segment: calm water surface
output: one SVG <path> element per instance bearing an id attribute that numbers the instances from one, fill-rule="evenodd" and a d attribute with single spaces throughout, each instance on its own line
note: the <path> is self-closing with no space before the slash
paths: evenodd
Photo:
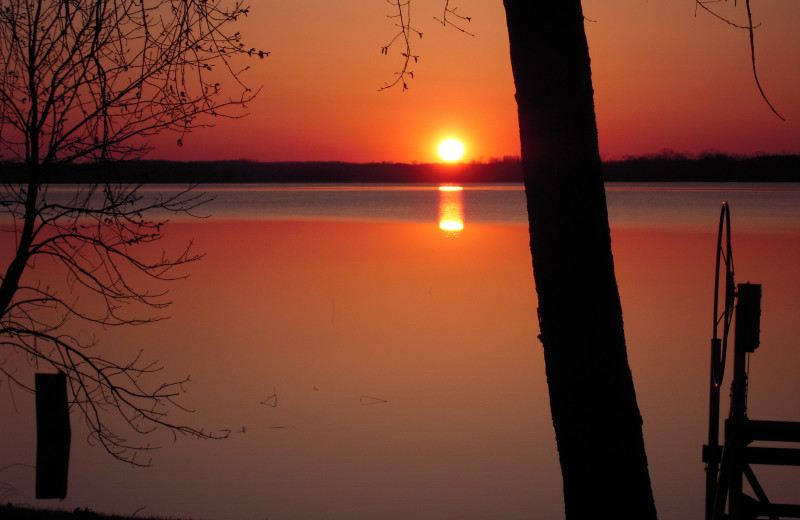
<path id="1" fill-rule="evenodd" d="M 218 218 L 314 219 L 312 218 L 428 222 L 436 219 L 443 203 L 455 199 L 462 207 L 465 220 L 475 223 L 527 223 L 524 191 L 521 185 L 498 185 L 467 187 L 454 193 L 427 186 L 358 186 L 322 185 L 311 188 L 301 185 L 266 186 L 262 185 L 238 185 L 234 187 L 212 186 L 205 190 L 216 197 L 209 207 L 209 212 Z M 626 184 L 614 183 L 606 187 L 611 226 L 704 226 L 713 221 L 722 200 L 727 200 L 736 210 L 740 225 L 797 226 L 800 219 L 800 186 L 789 184 Z"/>
<path id="2" fill-rule="evenodd" d="M 146 355 L 167 365 L 165 377 L 192 376 L 185 403 L 198 411 L 180 419 L 212 429 L 230 429 L 234 433 L 223 442 L 153 437 L 163 448 L 153 453 L 153 468 L 132 469 L 87 446 L 79 423 L 74 419 L 69 495 L 63 504 L 33 500 L 35 449 L 33 399 L 0 388 L 0 467 L 21 464 L 0 470 L 0 499 L 39 506 L 82 507 L 125 515 L 158 515 L 204 519 L 501 519 L 563 518 L 560 478 L 535 315 L 536 301 L 529 251 L 524 195 L 521 187 L 500 185 L 444 190 L 429 186 L 398 187 L 288 186 L 207 187 L 215 200 L 207 206 L 208 220 L 176 220 L 168 229 L 169 243 L 177 246 L 191 239 L 206 255 L 188 281 L 171 284 L 171 319 L 145 328 L 103 332 L 102 340 L 110 355 L 126 356 L 143 347 Z M 706 439 L 708 351 L 711 333 L 714 248 L 720 202 L 731 203 L 737 280 L 763 284 L 762 347 L 751 357 L 750 408 L 752 418 L 800 421 L 799 349 L 800 327 L 800 191 L 793 186 L 611 185 L 607 191 L 616 267 L 623 305 L 629 354 L 643 416 L 651 475 L 660 519 L 702 518 L 704 473 L 699 451 Z M 772 501 L 796 502 L 800 496 L 797 473 L 756 469 Z M 591 296 L 575 303 L 576 316 L 592 312 Z"/>

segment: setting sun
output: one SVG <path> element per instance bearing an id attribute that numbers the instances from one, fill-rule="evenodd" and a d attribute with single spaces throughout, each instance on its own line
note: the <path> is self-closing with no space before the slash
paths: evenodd
<path id="1" fill-rule="evenodd" d="M 447 139 L 440 144 L 438 150 L 439 154 L 444 161 L 457 161 L 464 155 L 464 147 L 462 143 L 455 139 Z"/>

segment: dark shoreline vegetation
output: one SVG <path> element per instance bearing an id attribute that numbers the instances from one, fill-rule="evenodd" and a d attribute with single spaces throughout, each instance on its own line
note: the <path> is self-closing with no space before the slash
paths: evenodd
<path id="1" fill-rule="evenodd" d="M 4 520 L 129 520 L 133 518 L 137 520 L 162 520 L 157 517 L 139 516 L 135 513 L 129 516 L 117 515 L 108 515 L 95 512 L 89 509 L 85 509 L 77 508 L 71 511 L 58 509 L 41 509 L 24 506 L 16 506 L 9 503 L 4 504 L 0 504 L 0 517 Z"/>
<path id="2" fill-rule="evenodd" d="M 160 160 L 134 160 L 105 164 L 78 164 L 64 165 L 48 170 L 43 181 L 50 183 L 100 183 L 113 182 L 153 184 L 162 183 L 374 183 L 491 183 L 522 182 L 521 162 L 516 156 L 479 163 L 443 164 L 312 162 L 262 162 L 243 160 L 181 162 Z M 800 155 L 767 155 L 744 157 L 716 154 L 707 154 L 692 158 L 670 152 L 603 162 L 604 176 L 606 182 L 800 182 Z M 20 163 L 2 162 L 0 166 L 2 181 L 14 183 L 25 182 L 25 173 Z"/>

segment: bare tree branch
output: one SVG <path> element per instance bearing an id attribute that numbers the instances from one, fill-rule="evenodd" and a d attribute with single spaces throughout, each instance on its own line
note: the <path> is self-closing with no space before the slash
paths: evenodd
<path id="1" fill-rule="evenodd" d="M 237 2 L 228 7 L 222 0 L 197 2 L 190 0 L 80 0 L 67 2 L 11 0 L 0 11 L 0 114 L 0 142 L 13 157 L 22 160 L 37 152 L 32 159 L 44 164 L 84 159 L 105 160 L 140 155 L 149 149 L 147 138 L 167 128 L 181 133 L 180 141 L 192 129 L 209 125 L 201 116 L 240 117 L 234 109 L 252 100 L 255 94 L 239 77 L 246 68 L 238 57 L 265 57 L 269 53 L 244 46 L 240 33 L 228 31 L 238 18 L 247 15 L 250 9 Z M 234 80 L 224 88 L 223 78 Z"/>
<path id="2" fill-rule="evenodd" d="M 445 0 L 442 17 L 441 19 L 434 17 L 434 19 L 443 25 L 452 27 L 459 31 L 474 37 L 475 35 L 466 30 L 457 23 L 454 23 L 450 20 L 454 17 L 461 21 L 471 22 L 471 17 L 467 16 L 463 16 L 457 13 L 457 7 L 451 8 L 449 6 L 449 0 Z M 448 19 L 448 14 L 451 14 L 451 19 Z"/>
<path id="3" fill-rule="evenodd" d="M 754 28 L 752 17 L 752 13 L 750 5 L 750 0 L 745 0 L 748 23 L 748 29 L 753 75 L 757 87 L 762 98 L 776 116 L 785 122 L 785 118 L 777 111 L 769 100 L 761 85 L 756 68 L 756 63 L 754 39 Z"/>
<path id="4" fill-rule="evenodd" d="M 185 409 L 177 400 L 189 378 L 170 382 L 158 381 L 161 365 L 144 359 L 141 352 L 134 359 L 118 361 L 108 355 L 95 337 L 82 334 L 91 325 L 106 327 L 146 325 L 165 318 L 158 312 L 171 304 L 164 289 L 152 285 L 187 277 L 182 268 L 203 257 L 192 250 L 191 243 L 171 257 L 150 247 L 162 239 L 168 215 L 191 212 L 206 199 L 191 189 L 165 195 L 155 192 L 142 192 L 141 186 L 99 185 L 79 186 L 70 189 L 45 187 L 38 193 L 33 231 L 28 241 L 23 240 L 26 196 L 21 186 L 5 185 L 0 195 L 2 230 L 7 238 L 14 237 L 18 257 L 25 259 L 25 269 L 12 288 L 16 276 L 10 268 L 0 279 L 0 352 L 23 354 L 31 368 L 64 371 L 70 383 L 72 408 L 78 410 L 89 430 L 90 442 L 99 444 L 114 457 L 136 465 L 150 464 L 136 453 L 154 449 L 145 442 L 138 443 L 120 432 L 123 424 L 136 436 L 164 427 L 174 434 L 209 438 L 225 437 L 227 432 L 209 432 L 167 420 L 168 409 Z M 6 361 L 0 363 L 0 372 L 15 386 L 32 392 L 31 382 Z"/>
<path id="5" fill-rule="evenodd" d="M 400 41 L 404 48 L 401 52 L 403 59 L 402 66 L 399 72 L 396 72 L 394 81 L 385 83 L 379 90 L 383 90 L 388 89 L 397 85 L 401 86 L 403 91 L 408 88 L 406 77 L 407 76 L 413 79 L 414 73 L 409 67 L 411 60 L 417 63 L 419 55 L 412 55 L 410 39 L 412 33 L 417 34 L 421 40 L 423 34 L 411 26 L 411 14 L 410 12 L 411 0 L 386 0 L 388 4 L 392 5 L 397 10 L 397 14 L 387 15 L 389 19 L 393 19 L 398 30 L 389 43 L 381 48 L 381 54 L 388 55 L 389 50 L 395 42 Z"/>
<path id="6" fill-rule="evenodd" d="M 752 11 L 751 12 L 750 0 L 745 0 L 745 7 L 747 19 L 747 24 L 738 24 L 723 16 L 717 12 L 710 8 L 708 4 L 715 4 L 725 0 L 695 0 L 696 11 L 695 16 L 697 12 L 698 7 L 727 24 L 739 29 L 743 29 L 748 31 L 751 60 L 753 75 L 759 94 L 770 109 L 779 119 L 785 121 L 785 119 L 776 109 L 770 101 L 761 85 L 756 66 L 755 47 L 755 31 L 761 24 L 753 24 Z"/>
<path id="7" fill-rule="evenodd" d="M 386 46 L 381 47 L 381 54 L 388 55 L 390 48 L 397 42 L 404 46 L 400 53 L 402 57 L 402 65 L 399 71 L 395 73 L 395 80 L 386 83 L 378 90 L 385 90 L 400 85 L 403 91 L 409 88 L 405 78 L 413 79 L 414 73 L 410 68 L 411 62 L 418 63 L 419 56 L 412 53 L 412 34 L 416 34 L 421 39 L 423 34 L 411 25 L 411 0 L 385 0 L 392 8 L 394 13 L 386 16 L 393 20 L 398 30 Z M 451 27 L 471 36 L 475 35 L 462 28 L 459 22 L 453 23 L 447 16 L 454 17 L 461 21 L 471 22 L 471 17 L 459 15 L 456 8 L 449 8 L 449 0 L 444 0 L 443 14 L 441 19 L 434 17 L 436 21 L 447 27 Z"/>
<path id="8" fill-rule="evenodd" d="M 114 457 L 136 465 L 149 465 L 139 454 L 155 448 L 140 436 L 162 428 L 176 435 L 223 438 L 228 432 L 211 432 L 170 421 L 168 410 L 186 410 L 179 399 L 189 380 L 161 381 L 161 366 L 139 354 L 128 360 L 114 359 L 88 331 L 111 327 L 145 325 L 165 318 L 160 312 L 171 303 L 162 283 L 187 277 L 185 268 L 203 257 L 189 244 L 170 255 L 157 248 L 170 217 L 193 214 L 209 198 L 191 188 L 162 193 L 112 181 L 112 160 L 137 158 L 150 149 L 147 138 L 164 131 L 177 131 L 179 144 L 190 131 L 210 125 L 214 117 L 241 118 L 243 108 L 257 94 L 242 81 L 247 60 L 265 58 L 269 53 L 246 46 L 233 25 L 250 10 L 237 0 L 5 0 L 0 7 L 0 157 L 16 163 L 4 165 L 22 173 L 26 182 L 0 184 L 0 238 L 12 251 L 7 268 L 0 272 L 0 372 L 11 386 L 33 392 L 32 371 L 45 369 L 66 373 L 69 383 L 72 409 L 78 411 L 88 429 L 90 442 L 99 444 Z M 75 161 L 93 164 L 110 179 L 106 183 L 51 187 L 47 183 L 53 168 Z M 14 354 L 26 360 L 28 371 L 10 360 Z"/>

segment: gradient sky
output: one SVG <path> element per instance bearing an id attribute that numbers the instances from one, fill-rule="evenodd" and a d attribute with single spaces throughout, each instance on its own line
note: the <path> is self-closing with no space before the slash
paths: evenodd
<path id="1" fill-rule="evenodd" d="M 437 162 L 437 144 L 446 137 L 457 137 L 465 143 L 465 161 L 519 154 L 518 126 L 502 1 L 457 0 L 458 12 L 473 18 L 467 26 L 474 38 L 437 23 L 445 0 L 416 0 L 412 5 L 412 24 L 425 35 L 415 41 L 414 53 L 420 55 L 409 90 L 378 90 L 401 65 L 400 45 L 392 46 L 387 57 L 379 51 L 394 36 L 391 5 L 382 0 L 341 0 L 337 2 L 257 0 L 240 28 L 248 44 L 271 52 L 269 59 L 255 60 L 244 78 L 250 87 L 264 86 L 258 98 L 248 106 L 249 115 L 244 119 L 218 121 L 214 128 L 195 131 L 178 148 L 174 134 L 159 136 L 149 157 L 183 160 L 247 159 L 265 161 L 337 160 L 355 162 Z M 606 160 L 670 149 L 691 155 L 711 150 L 736 154 L 773 153 L 800 153 L 800 30 L 800 2 L 790 0 L 752 1 L 756 24 L 756 52 L 761 82 L 774 106 L 787 120 L 778 120 L 759 96 L 752 75 L 747 33 L 696 9 L 694 0 L 587 0 L 583 2 L 592 63 L 601 154 Z M 720 13 L 744 23 L 744 2 L 719 2 Z"/>

